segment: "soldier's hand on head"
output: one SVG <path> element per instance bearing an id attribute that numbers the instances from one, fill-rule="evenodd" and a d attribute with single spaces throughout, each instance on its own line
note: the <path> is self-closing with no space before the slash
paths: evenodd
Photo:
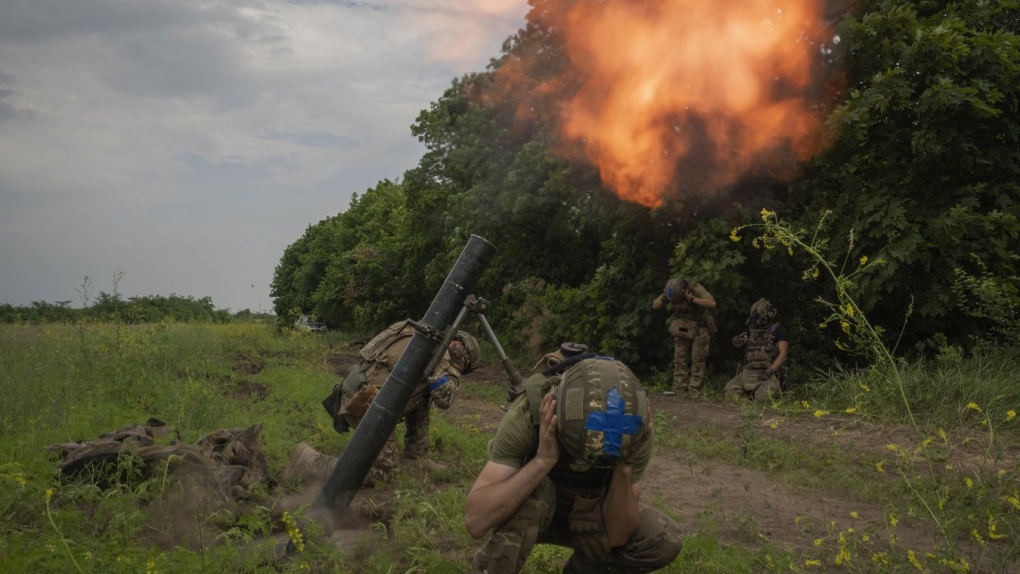
<path id="1" fill-rule="evenodd" d="M 766 381 L 772 377 L 774 373 L 771 369 L 766 369 L 759 373 L 758 380 L 762 381 Z"/>
<path id="2" fill-rule="evenodd" d="M 559 460 L 559 448 L 557 436 L 557 424 L 555 391 L 550 390 L 543 396 L 539 411 L 540 422 L 539 427 L 539 443 L 536 458 L 541 459 L 551 466 Z"/>

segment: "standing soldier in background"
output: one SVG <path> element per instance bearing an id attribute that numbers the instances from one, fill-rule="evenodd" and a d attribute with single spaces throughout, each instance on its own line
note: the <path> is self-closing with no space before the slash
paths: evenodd
<path id="1" fill-rule="evenodd" d="M 742 369 L 725 387 L 724 394 L 727 398 L 734 397 L 749 397 L 756 401 L 766 400 L 781 391 L 781 384 L 778 372 L 788 357 L 789 345 L 787 331 L 776 319 L 777 311 L 768 300 L 761 298 L 751 308 L 747 323 L 748 329 L 733 338 L 732 342 L 735 347 L 745 349 Z"/>
<path id="2" fill-rule="evenodd" d="M 334 429 L 340 434 L 357 427 L 413 337 L 415 329 L 407 320 L 392 325 L 377 335 L 359 351 L 361 360 L 349 369 L 343 380 L 335 385 L 331 393 L 322 403 L 328 414 L 332 417 Z M 429 425 L 431 404 L 442 409 L 449 409 L 459 388 L 460 376 L 476 369 L 480 364 L 480 348 L 476 339 L 464 331 L 458 331 L 431 377 L 419 381 L 403 413 L 402 419 L 405 424 L 404 457 L 415 460 L 426 457 L 429 449 Z M 283 476 L 283 482 L 296 479 L 306 482 L 313 480 L 325 480 L 338 458 L 316 452 L 307 443 L 300 443 L 293 451 L 290 463 Z M 371 484 L 390 475 L 399 465 L 396 437 L 392 433 L 367 476 L 366 484 Z"/>
<path id="3" fill-rule="evenodd" d="M 666 284 L 663 293 L 653 300 L 652 308 L 656 310 L 662 309 L 666 303 L 672 304 L 672 315 L 669 331 L 674 340 L 674 374 L 673 391 L 678 392 L 689 391 L 695 393 L 699 391 L 703 382 L 711 335 L 715 333 L 716 327 L 714 319 L 708 310 L 716 307 L 716 302 L 712 295 L 698 283 L 690 283 L 684 278 L 672 278 Z"/>

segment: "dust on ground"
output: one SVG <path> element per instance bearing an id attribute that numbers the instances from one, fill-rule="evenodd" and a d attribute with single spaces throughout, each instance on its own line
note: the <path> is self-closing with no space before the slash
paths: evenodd
<path id="1" fill-rule="evenodd" d="M 888 510 L 877 504 L 856 499 L 846 493 L 799 488 L 760 470 L 716 460 L 705 460 L 679 452 L 658 451 L 643 476 L 643 499 L 668 508 L 685 532 L 697 532 L 709 524 L 722 543 L 754 547 L 768 543 L 807 555 L 831 554 L 838 531 L 869 532 L 874 550 L 888 549 L 891 535 L 905 548 L 933 549 L 941 545 L 936 530 L 922 521 L 901 516 L 894 533 L 889 525 Z M 850 417 L 815 417 L 810 413 L 792 415 L 764 409 L 748 423 L 748 413 L 737 404 L 699 397 L 679 396 L 669 397 L 654 392 L 649 396 L 653 412 L 665 416 L 676 432 L 694 432 L 708 428 L 724 433 L 746 432 L 749 423 L 759 432 L 790 444 L 835 447 L 848 456 L 865 456 L 872 460 L 888 460 L 892 468 L 896 454 L 887 447 L 891 443 L 910 450 L 921 441 L 913 427 L 873 423 Z M 489 401 L 462 393 L 450 409 L 439 415 L 466 422 L 483 433 L 494 432 L 503 412 Z M 988 464 L 988 446 L 979 434 L 959 442 L 964 446 L 946 454 L 949 463 L 962 466 Z M 506 375 L 500 365 L 487 364 L 463 378 L 462 385 L 487 385 L 506 386 Z M 341 376 L 356 359 L 356 347 L 333 349 L 327 361 L 331 371 Z M 392 494 L 384 488 L 373 490 L 371 506 L 377 520 L 386 520 L 386 503 Z M 1017 454 L 1016 449 L 998 452 L 999 464 L 1010 465 Z"/>

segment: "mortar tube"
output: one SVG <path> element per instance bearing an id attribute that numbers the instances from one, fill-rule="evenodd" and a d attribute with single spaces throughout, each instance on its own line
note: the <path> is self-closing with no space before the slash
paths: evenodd
<path id="1" fill-rule="evenodd" d="M 347 509 L 379 454 L 401 418 L 415 387 L 421 380 L 439 342 L 417 330 L 343 451 L 312 506 L 313 511 L 327 509 L 338 513 Z M 474 288 L 482 273 L 492 260 L 496 246 L 480 236 L 472 235 L 427 311 L 421 322 L 442 332 L 457 318 L 466 298 Z"/>

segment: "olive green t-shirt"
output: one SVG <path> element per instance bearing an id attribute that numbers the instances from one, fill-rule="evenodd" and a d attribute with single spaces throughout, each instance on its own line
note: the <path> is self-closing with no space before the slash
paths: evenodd
<path id="1" fill-rule="evenodd" d="M 511 405 L 499 424 L 494 437 L 488 444 L 489 461 L 519 469 L 535 456 L 538 446 L 538 425 L 533 422 L 528 396 L 524 394 L 517 398 Z M 653 452 L 654 434 L 640 444 L 640 448 L 626 460 L 633 465 L 633 481 L 637 482 L 641 479 Z M 649 433 L 652 427 L 648 427 Z"/>

